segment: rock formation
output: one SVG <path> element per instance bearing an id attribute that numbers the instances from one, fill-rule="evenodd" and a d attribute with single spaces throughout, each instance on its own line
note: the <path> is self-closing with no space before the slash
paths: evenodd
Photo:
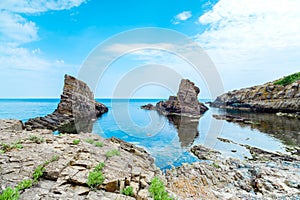
<path id="1" fill-rule="evenodd" d="M 182 79 L 180 84 L 179 86 L 179 90 L 177 94 L 177 96 L 170 96 L 168 100 L 166 101 L 161 101 L 156 104 L 156 106 L 154 106 L 150 104 L 143 106 L 140 108 L 151 110 L 155 109 L 156 110 L 162 114 L 167 116 L 170 115 L 177 115 L 191 117 L 200 117 L 203 113 L 207 111 L 208 109 L 204 104 L 198 101 L 198 94 L 200 93 L 200 89 L 196 86 L 195 87 L 194 83 L 187 79 Z"/>
<path id="2" fill-rule="evenodd" d="M 212 108 L 213 107 L 248 110 L 262 112 L 300 112 L 300 80 L 294 82 L 284 86 L 275 83 L 279 80 L 267 83 L 263 85 L 246 88 L 229 92 L 217 97 L 215 101 L 211 103 Z"/>
<path id="3" fill-rule="evenodd" d="M 76 133 L 81 131 L 88 132 L 92 131 L 92 121 L 104 113 L 108 111 L 108 108 L 102 104 L 94 100 L 94 94 L 85 83 L 69 75 L 65 75 L 63 94 L 61 95 L 61 99 L 56 110 L 51 114 L 44 117 L 39 117 L 27 120 L 29 121 L 25 123 L 26 130 L 41 129 L 49 129 L 54 131 L 57 130 L 68 133 Z"/>

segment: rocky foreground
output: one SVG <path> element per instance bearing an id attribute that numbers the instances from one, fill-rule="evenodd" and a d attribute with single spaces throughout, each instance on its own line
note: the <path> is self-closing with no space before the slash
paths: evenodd
<path id="1" fill-rule="evenodd" d="M 152 199 L 149 189 L 152 179 L 156 176 L 163 180 L 169 195 L 176 199 L 289 199 L 300 199 L 300 158 L 296 155 L 285 155 L 267 152 L 254 148 L 250 148 L 253 157 L 243 161 L 230 158 L 222 158 L 221 153 L 201 146 L 194 146 L 191 150 L 198 158 L 205 161 L 186 165 L 168 170 L 164 173 L 154 165 L 154 161 L 148 153 L 143 149 L 115 138 L 105 139 L 91 133 L 53 135 L 52 131 L 38 129 L 31 131 L 24 130 L 21 122 L 17 120 L 0 120 L 0 140 L 1 144 L 0 165 L 0 194 L 8 187 L 15 188 L 22 180 L 34 180 L 35 171 L 40 165 L 44 167 L 40 177 L 31 187 L 20 191 L 20 199 L 127 199 L 138 199 L 143 200 Z M 88 183 L 89 175 L 100 163 L 104 163 L 102 171 L 104 178 L 103 183 L 95 187 L 91 187 Z M 127 196 L 121 193 L 123 189 L 130 186 L 134 189 L 132 196 Z"/>
<path id="2" fill-rule="evenodd" d="M 40 166 L 45 166 L 40 179 L 31 187 L 21 192 L 20 199 L 28 200 L 43 199 L 105 199 L 109 200 L 114 199 L 149 199 L 148 189 L 151 179 L 155 176 L 161 176 L 161 171 L 154 165 L 154 161 L 147 152 L 142 149 L 114 138 L 106 140 L 94 134 L 86 133 L 54 136 L 50 130 L 44 130 L 38 129 L 31 131 L 23 130 L 22 122 L 15 120 L 2 120 L 0 123 L 1 128 L 0 132 L 1 151 L 0 158 L 0 193 L 7 187 L 15 188 L 22 180 L 34 180 L 34 171 Z M 105 163 L 102 172 L 105 178 L 103 182 L 100 186 L 93 189 L 88 186 L 88 176 L 99 163 Z M 119 194 L 127 186 L 133 187 L 133 195 L 135 198 Z"/>
<path id="3" fill-rule="evenodd" d="M 285 80 L 291 80 L 291 76 L 292 78 L 296 74 L 271 82 L 261 85 L 228 92 L 217 97 L 215 101 L 211 103 L 211 106 L 220 108 L 237 109 L 254 111 L 263 112 L 274 112 L 293 113 L 300 112 L 300 80 L 297 81 L 285 82 Z"/>

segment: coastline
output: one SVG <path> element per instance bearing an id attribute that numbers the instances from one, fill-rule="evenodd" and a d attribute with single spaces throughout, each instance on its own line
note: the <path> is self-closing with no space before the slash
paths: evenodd
<path id="1" fill-rule="evenodd" d="M 33 131 L 26 131 L 19 120 L 1 121 L 1 132 L 0 136 L 3 150 L 3 143 L 11 145 L 18 142 L 23 148 L 14 148 L 0 154 L 1 170 L 1 184 L 3 188 L 14 187 L 21 181 L 25 179 L 31 179 L 35 168 L 41 165 L 55 156 L 58 158 L 47 165 L 38 183 L 20 193 L 22 199 L 47 198 L 51 199 L 60 198 L 87 199 L 107 198 L 132 199 L 119 193 L 127 186 L 132 186 L 134 190 L 134 199 L 151 199 L 148 191 L 153 177 L 158 176 L 164 183 L 170 195 L 178 199 L 199 199 L 203 198 L 218 199 L 229 199 L 234 197 L 238 199 L 251 198 L 262 198 L 266 199 L 300 197 L 300 157 L 296 155 L 288 157 L 280 154 L 279 157 L 267 156 L 268 152 L 255 150 L 258 156 L 256 160 L 242 160 L 220 157 L 218 152 L 199 146 L 195 146 L 192 151 L 199 157 L 205 153 L 207 162 L 198 162 L 187 164 L 168 170 L 164 173 L 155 166 L 153 159 L 144 149 L 118 139 L 104 139 L 97 135 L 89 133 L 53 135 L 51 131 L 38 129 Z M 88 174 L 99 162 L 104 162 L 103 173 L 106 180 L 94 191 L 87 186 Z M 107 158 L 106 153 L 116 148 L 121 154 Z M 37 138 L 42 138 L 40 142 L 33 140 L 33 135 Z M 73 142 L 77 140 L 81 140 L 77 145 Z M 100 143 L 104 144 L 97 147 L 95 143 Z M 92 144 L 87 139 L 93 140 Z"/>

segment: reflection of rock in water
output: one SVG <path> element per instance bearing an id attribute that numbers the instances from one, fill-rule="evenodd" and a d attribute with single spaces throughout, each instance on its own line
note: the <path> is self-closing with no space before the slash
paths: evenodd
<path id="1" fill-rule="evenodd" d="M 188 147 L 193 144 L 194 141 L 199 135 L 198 129 L 199 119 L 194 119 L 187 117 L 181 116 L 177 116 L 171 115 L 173 116 L 167 116 L 168 120 L 175 126 L 178 132 L 179 141 L 180 141 L 182 147 Z"/>
<path id="2" fill-rule="evenodd" d="M 242 127 L 249 127 L 249 126 L 254 129 L 258 130 L 261 132 L 269 134 L 283 141 L 283 143 L 284 143 L 288 145 L 295 145 L 300 146 L 300 126 L 299 119 L 295 118 L 281 117 L 275 115 L 277 114 L 262 113 L 240 112 L 227 110 L 227 113 L 237 115 L 242 117 L 243 118 L 247 118 L 254 122 L 259 122 L 257 123 L 251 124 L 237 123 Z"/>

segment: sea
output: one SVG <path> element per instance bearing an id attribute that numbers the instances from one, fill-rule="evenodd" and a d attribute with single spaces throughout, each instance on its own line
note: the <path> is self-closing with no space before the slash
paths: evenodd
<path id="1" fill-rule="evenodd" d="M 275 114 L 270 114 L 254 113 L 243 111 L 233 111 L 215 108 L 211 108 L 199 119 L 194 119 L 175 117 L 166 117 L 161 115 L 155 111 L 144 110 L 139 107 L 150 103 L 154 104 L 163 99 L 96 99 L 108 107 L 109 111 L 101 116 L 94 124 L 92 132 L 105 138 L 116 137 L 141 147 L 148 151 L 155 160 L 156 165 L 163 170 L 182 165 L 184 163 L 190 163 L 198 161 L 203 162 L 197 158 L 190 152 L 190 148 L 194 145 L 202 145 L 220 151 L 223 157 L 232 157 L 242 159 L 251 155 L 245 145 L 256 147 L 269 151 L 276 152 L 286 152 L 286 146 L 300 146 L 300 124 L 298 119 L 284 117 L 280 117 Z M 40 116 L 44 116 L 54 111 L 59 103 L 59 99 L 0 99 L 0 119 L 19 119 L 25 122 L 30 118 Z M 249 124 L 244 124 L 215 119 L 214 115 L 221 115 L 224 114 L 234 114 L 248 119 L 255 123 Z M 200 99 L 201 103 L 211 101 L 208 99 Z"/>

